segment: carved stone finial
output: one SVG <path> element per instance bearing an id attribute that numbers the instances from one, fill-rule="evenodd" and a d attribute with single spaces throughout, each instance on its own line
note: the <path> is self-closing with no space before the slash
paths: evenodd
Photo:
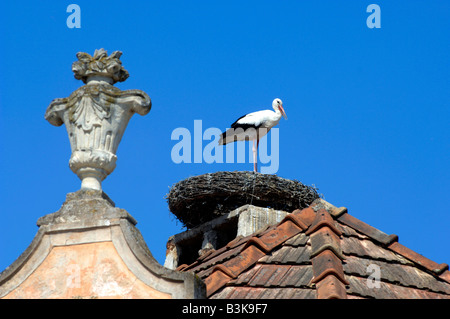
<path id="1" fill-rule="evenodd" d="M 72 70 L 76 79 L 81 80 L 86 84 L 88 78 L 94 76 L 100 76 L 109 78 L 113 81 L 109 84 L 112 84 L 125 81 L 129 77 L 129 73 L 124 68 L 120 60 L 122 53 L 121 51 L 114 51 L 109 57 L 104 49 L 95 50 L 93 57 L 87 53 L 81 52 L 77 53 L 78 61 L 75 61 L 72 65 Z"/>
<path id="2" fill-rule="evenodd" d="M 146 93 L 140 90 L 129 90 L 123 91 L 111 85 L 119 81 L 125 81 L 130 74 L 123 68 L 119 59 L 122 53 L 116 50 L 109 57 L 104 49 L 96 50 L 93 57 L 86 53 L 77 53 L 78 61 L 74 62 L 72 68 L 76 78 L 87 84 L 74 91 L 68 98 L 60 98 L 53 100 L 47 109 L 45 117 L 52 125 L 59 126 L 65 124 L 69 137 L 72 153 L 69 163 L 70 168 L 82 181 L 81 189 L 94 189 L 101 190 L 101 182 L 115 169 L 117 156 L 116 151 L 129 121 L 134 113 L 145 115 L 151 110 L 151 100 Z"/>

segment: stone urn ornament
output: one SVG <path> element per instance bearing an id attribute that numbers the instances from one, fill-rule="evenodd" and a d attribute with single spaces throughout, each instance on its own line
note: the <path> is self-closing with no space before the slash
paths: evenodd
<path id="1" fill-rule="evenodd" d="M 117 157 L 116 153 L 123 134 L 131 117 L 135 113 L 146 115 L 151 110 L 151 100 L 147 94 L 140 90 L 129 90 L 123 91 L 113 86 L 117 82 L 124 82 L 129 76 L 128 72 L 124 69 L 120 60 L 122 52 L 116 51 L 109 56 L 103 48 L 95 51 L 94 56 L 81 52 L 77 53 L 78 61 L 73 63 L 72 70 L 76 79 L 84 81 L 85 85 L 73 92 L 69 97 L 53 99 L 46 111 L 44 118 L 53 125 L 58 126 L 65 124 L 69 137 L 72 152 L 68 167 L 81 179 L 81 189 L 90 189 L 101 190 L 101 182 L 115 169 Z"/>

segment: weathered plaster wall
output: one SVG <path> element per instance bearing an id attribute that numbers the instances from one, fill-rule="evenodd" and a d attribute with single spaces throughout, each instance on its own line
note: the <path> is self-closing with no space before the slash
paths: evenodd
<path id="1" fill-rule="evenodd" d="M 15 289 L 4 297 L 5 299 L 14 298 L 120 298 L 150 298 L 154 299 L 171 298 L 170 294 L 160 292 L 146 285 L 133 274 L 124 263 L 111 241 L 87 244 L 54 247 L 47 257 L 37 269 L 23 282 Z"/>

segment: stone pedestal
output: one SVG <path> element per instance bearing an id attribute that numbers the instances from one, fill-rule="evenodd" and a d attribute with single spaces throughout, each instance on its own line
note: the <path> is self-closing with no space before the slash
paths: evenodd
<path id="1" fill-rule="evenodd" d="M 33 241 L 23 254 L 10 266 L 0 274 L 0 298 L 205 298 L 205 290 L 203 282 L 194 275 L 171 270 L 163 267 L 154 259 L 137 228 L 135 219 L 126 211 L 116 207 L 106 194 L 97 190 L 81 190 L 77 192 L 68 194 L 65 202 L 58 212 L 41 217 L 38 221 L 39 229 Z"/>

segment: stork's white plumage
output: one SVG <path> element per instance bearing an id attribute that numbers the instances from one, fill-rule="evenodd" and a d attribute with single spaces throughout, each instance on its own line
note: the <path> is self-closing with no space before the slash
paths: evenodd
<path id="1" fill-rule="evenodd" d="M 237 141 L 253 140 L 253 145 L 254 172 L 257 172 L 257 150 L 260 138 L 267 134 L 271 128 L 278 124 L 282 115 L 287 121 L 287 117 L 283 107 L 282 101 L 277 98 L 273 100 L 272 106 L 275 111 L 266 110 L 250 113 L 237 119 L 226 132 L 222 133 L 221 137 L 219 141 L 219 145 L 223 145 Z"/>

